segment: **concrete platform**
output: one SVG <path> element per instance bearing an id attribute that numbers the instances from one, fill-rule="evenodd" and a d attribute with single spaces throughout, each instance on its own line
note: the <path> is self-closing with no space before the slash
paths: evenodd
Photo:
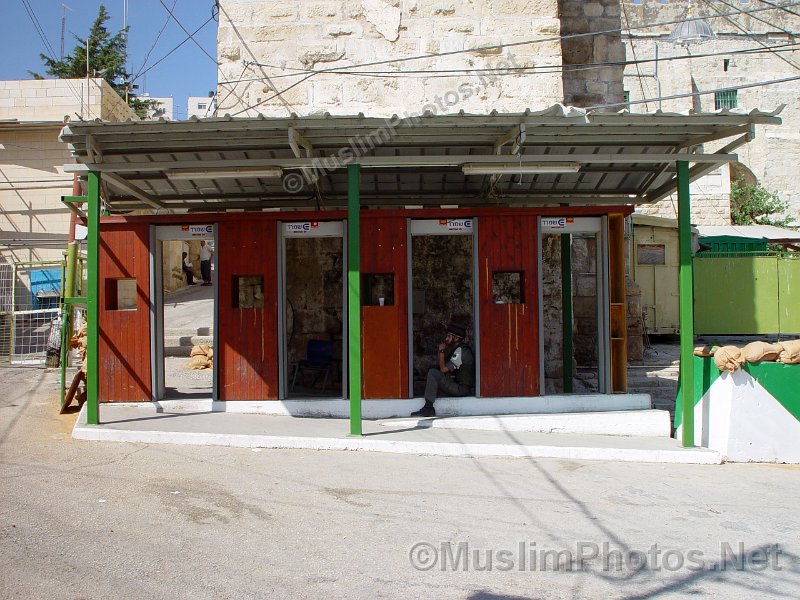
<path id="1" fill-rule="evenodd" d="M 286 416 L 241 414 L 217 412 L 155 412 L 152 406 L 124 406 L 102 405 L 101 411 L 102 424 L 97 426 L 86 425 L 85 408 L 80 413 L 72 434 L 73 438 L 82 440 L 197 445 L 215 445 L 232 447 L 368 451 L 407 454 L 474 457 L 489 456 L 693 464 L 720 464 L 722 459 L 718 452 L 700 448 L 682 449 L 676 439 L 662 437 L 635 437 L 553 434 L 530 432 L 459 430 L 420 426 L 410 427 L 400 424 L 363 421 L 363 437 L 349 437 L 349 422 L 343 419 L 301 418 Z"/>
<path id="2" fill-rule="evenodd" d="M 505 415 L 474 417 L 448 417 L 429 419 L 421 418 L 400 419 L 380 422 L 383 426 L 428 427 L 447 429 L 528 432 L 601 435 L 670 437 L 671 423 L 669 411 L 660 410 L 632 410 L 626 411 L 592 412 L 528 415 Z"/>

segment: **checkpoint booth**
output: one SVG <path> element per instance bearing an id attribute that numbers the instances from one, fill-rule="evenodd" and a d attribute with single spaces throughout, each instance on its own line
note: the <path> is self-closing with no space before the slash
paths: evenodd
<path id="1" fill-rule="evenodd" d="M 89 420 L 103 402 L 156 402 L 164 399 L 159 239 L 200 236 L 214 247 L 214 379 L 210 396 L 216 402 L 281 402 L 304 399 L 296 384 L 303 356 L 314 344 L 301 334 L 315 318 L 325 328 L 322 349 L 334 364 L 325 385 L 329 400 L 346 402 L 352 419 L 362 400 L 406 401 L 420 396 L 419 381 L 444 322 L 455 315 L 466 327 L 476 358 L 475 394 L 489 415 L 502 398 L 539 398 L 573 392 L 575 328 L 585 320 L 592 329 L 593 396 L 601 398 L 626 392 L 625 220 L 637 204 L 659 201 L 677 191 L 688 208 L 688 183 L 737 157 L 733 150 L 750 140 L 755 125 L 781 122 L 773 113 L 656 114 L 593 113 L 558 105 L 537 113 L 370 118 L 329 116 L 237 119 L 226 117 L 178 122 L 69 122 L 61 132 L 77 163 L 66 168 L 79 174 L 86 186 L 85 206 L 72 205 L 88 223 L 90 277 L 97 286 L 89 298 L 90 356 L 97 386 L 89 391 Z M 591 266 L 591 280 L 574 270 L 576 240 L 582 240 L 582 260 Z M 591 301 L 578 316 L 573 285 L 588 289 Z M 120 306 L 122 287 L 134 290 L 132 304 Z"/>

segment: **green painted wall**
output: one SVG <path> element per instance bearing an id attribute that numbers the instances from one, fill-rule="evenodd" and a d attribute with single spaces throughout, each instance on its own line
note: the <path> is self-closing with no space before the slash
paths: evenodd
<path id="1" fill-rule="evenodd" d="M 800 421 L 800 394 L 798 390 L 800 383 L 800 365 L 790 365 L 768 362 L 760 363 L 746 363 L 742 369 L 748 373 L 777 400 L 791 414 Z M 712 358 L 705 358 L 694 356 L 694 405 L 698 403 L 711 386 L 721 375 Z M 679 385 L 675 411 L 674 426 L 676 430 L 682 423 L 681 390 Z"/>
<path id="2" fill-rule="evenodd" d="M 795 307 L 800 306 L 800 260 L 776 256 L 768 257 L 751 256 L 708 258 L 697 256 L 694 260 L 695 309 L 695 334 L 757 334 L 800 333 L 800 312 Z"/>

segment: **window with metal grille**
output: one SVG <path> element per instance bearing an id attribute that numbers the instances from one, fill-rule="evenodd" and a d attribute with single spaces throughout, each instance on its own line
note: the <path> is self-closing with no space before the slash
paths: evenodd
<path id="1" fill-rule="evenodd" d="M 629 111 L 630 111 L 630 92 L 626 90 L 623 93 L 623 97 L 625 105 L 625 109 Z"/>
<path id="2" fill-rule="evenodd" d="M 715 110 L 737 108 L 738 102 L 737 90 L 723 90 L 715 93 Z"/>

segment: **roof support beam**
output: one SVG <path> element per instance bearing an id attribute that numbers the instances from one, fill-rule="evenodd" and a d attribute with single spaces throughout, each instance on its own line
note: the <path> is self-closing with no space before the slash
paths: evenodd
<path id="1" fill-rule="evenodd" d="M 70 164 L 63 166 L 66 173 L 84 173 L 90 171 L 106 173 L 158 172 L 170 170 L 191 169 L 226 169 L 268 167 L 281 167 L 285 169 L 323 169 L 327 171 L 343 169 L 347 166 L 338 156 L 326 157 L 257 159 L 171 161 L 111 164 Z M 565 161 L 590 164 L 651 164 L 681 161 L 695 163 L 720 164 L 738 161 L 738 155 L 725 153 L 723 148 L 720 152 L 709 154 L 679 153 L 613 153 L 522 155 L 518 162 L 523 166 Z M 454 155 L 379 156 L 366 156 L 358 158 L 362 168 L 400 167 L 407 168 L 446 167 L 460 167 L 467 163 L 491 165 L 507 164 L 510 157 L 499 155 Z"/>
<path id="2" fill-rule="evenodd" d="M 707 174 L 713 171 L 726 162 L 735 162 L 733 161 L 723 161 L 718 163 L 709 163 L 697 164 L 688 171 L 689 183 L 693 182 Z M 660 187 L 647 194 L 646 197 L 647 202 L 655 202 L 664 198 L 675 192 L 677 188 L 677 180 L 673 179 Z M 703 156 L 714 156 L 725 155 L 729 152 L 736 149 L 752 140 L 753 134 L 747 133 L 734 140 L 723 148 L 716 154 Z"/>
<path id="3" fill-rule="evenodd" d="M 103 179 L 108 182 L 110 186 L 124 191 L 137 198 L 150 207 L 158 209 L 164 208 L 164 204 L 137 186 L 131 183 L 115 173 L 111 172 L 103 172 Z"/>

